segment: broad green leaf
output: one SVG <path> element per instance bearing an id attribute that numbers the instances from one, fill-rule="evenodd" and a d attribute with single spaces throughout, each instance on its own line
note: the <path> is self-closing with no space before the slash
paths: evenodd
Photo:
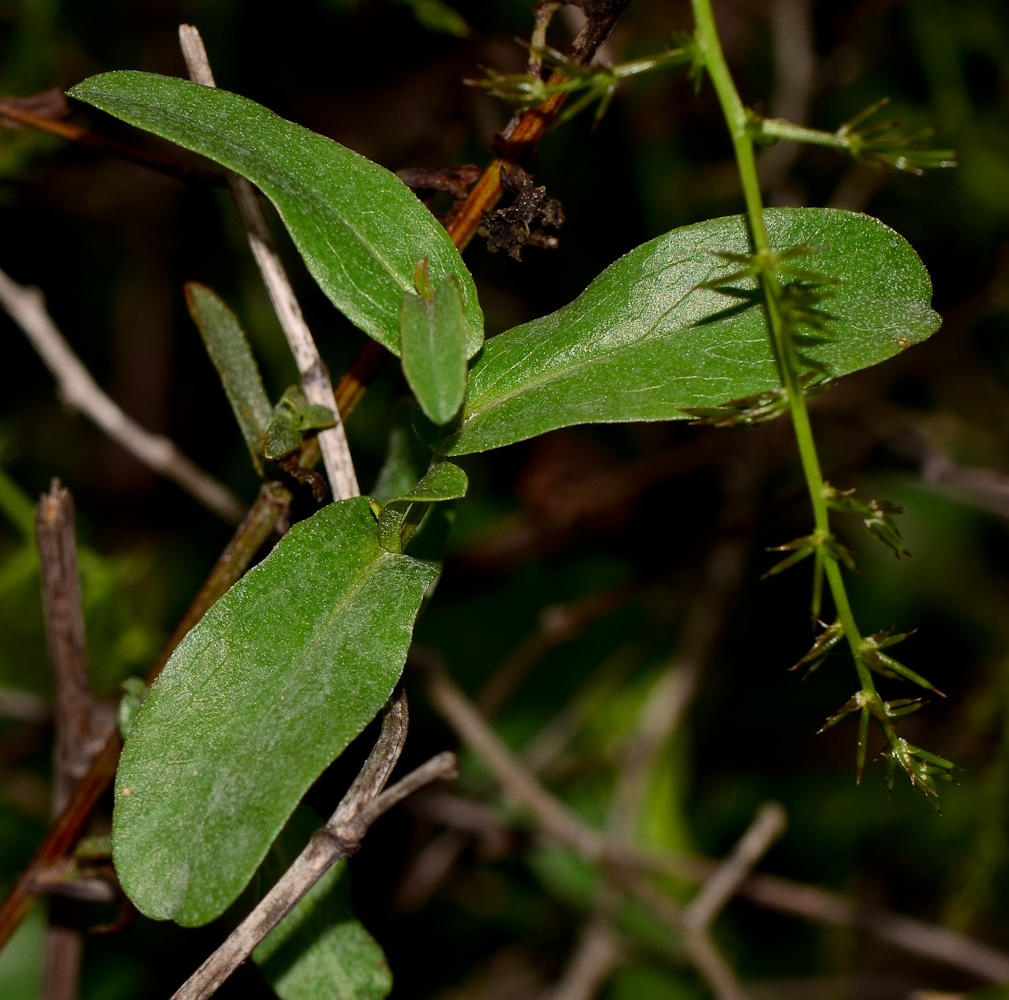
<path id="1" fill-rule="evenodd" d="M 188 309 L 202 337 L 209 356 L 217 371 L 257 471 L 261 471 L 261 447 L 273 410 L 263 387 L 259 369 L 245 336 L 234 314 L 210 288 L 195 282 L 185 284 L 185 293 Z"/>
<path id="2" fill-rule="evenodd" d="M 254 952 L 253 959 L 281 1000 L 381 1000 L 391 991 L 392 977 L 382 949 L 352 913 L 348 881 L 347 862 L 339 862 L 324 875 L 308 894 Z M 323 820 L 305 806 L 299 806 L 270 850 L 257 876 L 263 884 L 261 895 L 278 880 L 308 842 L 313 833 L 323 826 Z"/>
<path id="3" fill-rule="evenodd" d="M 482 340 L 482 318 L 473 281 L 445 230 L 407 187 L 393 173 L 328 138 L 286 120 L 247 98 L 186 80 L 133 71 L 119 71 L 93 76 L 67 91 L 69 95 L 211 159 L 251 180 L 274 204 L 312 274 L 326 295 L 351 321 L 398 356 L 399 350 L 399 313 L 403 291 L 413 289 L 412 274 L 418 260 L 427 257 L 435 285 L 452 273 L 457 276 L 467 315 L 467 356 L 474 354 Z"/>
<path id="4" fill-rule="evenodd" d="M 421 599 L 436 575 L 437 566 L 382 549 L 369 501 L 361 497 L 332 504 L 292 528 L 267 558 L 232 587 L 182 641 L 141 707 L 125 746 L 117 776 L 113 858 L 125 892 L 143 913 L 195 926 L 216 917 L 239 895 L 309 785 L 379 711 L 399 679 Z"/>
<path id="5" fill-rule="evenodd" d="M 404 374 L 424 414 L 436 424 L 445 424 L 454 417 L 462 403 L 466 388 L 466 318 L 458 284 L 453 276 L 449 276 L 435 290 L 432 298 L 404 291 L 400 316 L 402 363 Z"/>
<path id="6" fill-rule="evenodd" d="M 739 267 L 714 255 L 721 252 L 744 254 L 750 252 L 744 218 L 736 215 L 684 227 L 636 248 L 604 271 L 578 299 L 554 313 L 505 332 L 489 340 L 471 368 L 467 397 L 456 428 L 448 435 L 428 427 L 425 436 L 441 454 L 460 455 L 495 448 L 555 429 L 579 423 L 685 419 L 684 409 L 711 407 L 779 387 L 779 375 L 770 349 L 764 315 L 750 278 L 739 282 L 743 297 L 697 286 Z M 826 376 L 835 377 L 881 362 L 933 334 L 941 319 L 930 307 L 931 283 L 923 264 L 905 240 L 878 220 L 864 215 L 832 209 L 772 209 L 764 213 L 773 249 L 781 251 L 802 244 L 824 248 L 808 260 L 810 269 L 838 280 L 823 308 L 834 318 L 820 338 L 802 343 L 802 353 L 812 368 L 823 365 Z"/>
<path id="7" fill-rule="evenodd" d="M 391 499 L 382 507 L 379 520 L 379 532 L 381 544 L 393 552 L 400 552 L 417 525 L 426 505 L 465 497 L 468 486 L 468 479 L 464 471 L 453 463 L 437 461 L 432 463 L 426 474 L 414 488 L 402 496 Z"/>

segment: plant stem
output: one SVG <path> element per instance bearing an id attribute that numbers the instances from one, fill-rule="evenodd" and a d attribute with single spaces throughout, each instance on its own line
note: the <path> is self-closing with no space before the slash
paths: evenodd
<path id="1" fill-rule="evenodd" d="M 761 281 L 773 350 L 787 396 L 797 445 L 814 515 L 815 537 L 824 540 L 830 536 L 829 514 L 824 495 L 824 482 L 807 409 L 801 388 L 794 345 L 780 311 L 781 292 L 768 237 L 752 139 L 747 131 L 748 115 L 741 101 L 724 58 L 710 0 L 692 0 L 697 40 L 729 128 L 742 185 L 755 256 L 762 265 Z M 864 694 L 878 699 L 873 679 L 861 656 L 862 638 L 853 615 L 840 568 L 835 558 L 820 547 L 816 557 L 822 561 L 836 610 L 852 653 Z"/>

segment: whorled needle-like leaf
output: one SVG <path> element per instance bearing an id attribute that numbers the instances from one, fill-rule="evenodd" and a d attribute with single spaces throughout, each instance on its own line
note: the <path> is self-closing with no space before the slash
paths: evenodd
<path id="1" fill-rule="evenodd" d="M 788 393 L 783 387 L 771 391 L 754 395 L 743 399 L 730 401 L 718 407 L 690 408 L 684 411 L 696 417 L 692 425 L 709 425 L 720 428 L 757 425 L 777 418 L 788 412 Z M 825 378 L 822 370 L 814 370 L 798 378 L 804 399 L 824 394 L 830 387 L 830 380 Z"/>
<path id="2" fill-rule="evenodd" d="M 824 483 L 823 496 L 829 508 L 845 513 L 853 514 L 861 518 L 869 535 L 886 546 L 898 558 L 902 555 L 910 558 L 910 553 L 905 546 L 893 516 L 903 512 L 903 507 L 889 501 L 879 500 L 862 501 L 854 496 L 854 490 L 839 490 L 828 483 Z"/>
<path id="3" fill-rule="evenodd" d="M 950 771 L 960 769 L 953 762 L 915 746 L 903 739 L 894 735 L 890 741 L 890 746 L 882 753 L 887 760 L 886 783 L 888 790 L 892 791 L 894 769 L 899 766 L 903 770 L 909 779 L 913 788 L 921 793 L 938 808 L 938 790 L 935 783 L 936 777 L 953 784 L 957 783 Z"/>
<path id="4" fill-rule="evenodd" d="M 793 671 L 799 669 L 804 666 L 808 668 L 807 676 L 818 668 L 829 653 L 844 636 L 844 629 L 839 619 L 830 624 L 820 623 L 824 628 L 816 638 L 809 651 L 789 669 Z"/>

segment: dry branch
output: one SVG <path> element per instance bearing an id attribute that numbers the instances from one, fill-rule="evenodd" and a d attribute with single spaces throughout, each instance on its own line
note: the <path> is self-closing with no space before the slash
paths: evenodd
<path id="1" fill-rule="evenodd" d="M 22 329 L 56 380 L 58 393 L 63 402 L 84 414 L 114 440 L 151 469 L 171 480 L 204 505 L 232 524 L 240 522 L 246 508 L 230 491 L 185 456 L 168 438 L 148 432 L 124 413 L 101 389 L 65 340 L 46 310 L 44 296 L 39 289 L 18 285 L 0 270 L 0 305 Z"/>
<path id="2" fill-rule="evenodd" d="M 432 781 L 453 778 L 456 773 L 456 757 L 450 753 L 440 753 L 387 790 L 383 789 L 401 753 L 407 734 L 407 710 L 405 694 L 400 693 L 387 707 L 379 740 L 358 776 L 325 826 L 315 833 L 304 850 L 276 884 L 225 941 L 173 996 L 171 1000 L 204 1000 L 218 989 L 336 862 L 356 852 L 372 823 L 401 800 Z"/>
<path id="3" fill-rule="evenodd" d="M 318 439 L 334 499 L 346 499 L 360 494 L 345 432 L 328 372 L 319 354 L 281 260 L 253 184 L 240 176 L 228 171 L 227 181 L 247 235 L 249 244 L 296 362 L 305 394 L 309 401 L 333 409 L 336 425 L 319 432 Z M 191 79 L 205 86 L 216 86 L 204 45 L 197 29 L 190 25 L 179 25 L 180 43 Z"/>
<path id="4" fill-rule="evenodd" d="M 656 889 L 643 875 L 669 876 L 703 883 L 721 867 L 718 861 L 610 842 L 553 796 L 502 741 L 472 703 L 447 676 L 439 663 L 429 656 L 420 664 L 415 656 L 413 664 L 423 667 L 429 696 L 438 711 L 461 740 L 484 764 L 509 798 L 533 814 L 542 833 L 581 854 L 588 861 L 610 869 L 619 883 L 651 907 L 668 923 L 682 926 L 683 912 L 670 898 Z M 768 909 L 820 923 L 858 928 L 911 954 L 961 970 L 991 983 L 1009 982 L 1009 954 L 951 930 L 911 918 L 863 906 L 847 898 L 815 887 L 768 875 L 751 875 L 738 885 L 736 894 Z"/>

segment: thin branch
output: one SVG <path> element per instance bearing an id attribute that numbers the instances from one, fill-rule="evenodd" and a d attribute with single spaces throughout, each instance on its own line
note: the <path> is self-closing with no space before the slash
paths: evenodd
<path id="1" fill-rule="evenodd" d="M 92 716 L 94 705 L 88 678 L 88 660 L 77 557 L 74 506 L 70 493 L 54 478 L 48 494 L 42 496 L 36 510 L 36 525 L 48 644 L 54 675 L 54 713 L 55 733 L 53 810 L 58 813 L 65 805 L 74 786 L 86 772 L 92 751 Z"/>
<path id="2" fill-rule="evenodd" d="M 52 716 L 50 705 L 45 699 L 32 693 L 12 688 L 0 687 L 0 717 L 16 720 L 21 722 L 38 724 L 48 722 Z"/>
<path id="3" fill-rule="evenodd" d="M 432 703 L 463 743 L 476 754 L 498 782 L 509 798 L 532 812 L 545 832 L 552 838 L 572 846 L 589 859 L 599 862 L 605 855 L 605 842 L 601 835 L 584 822 L 543 787 L 528 768 L 516 757 L 487 722 L 476 707 L 451 680 L 442 665 L 432 657 L 422 661 L 415 654 L 410 663 L 423 667 L 428 695 Z"/>
<path id="4" fill-rule="evenodd" d="M 694 700 L 702 673 L 723 633 L 732 597 L 738 588 L 745 568 L 746 540 L 733 533 L 717 539 L 707 558 L 703 574 L 684 621 L 675 655 L 643 705 L 635 732 L 622 753 L 622 762 L 612 800 L 610 831 L 621 840 L 630 843 L 637 828 L 649 781 L 659 754 L 668 743 Z M 723 520 L 731 524 L 751 497 L 753 491 L 735 486 Z"/>
<path id="5" fill-rule="evenodd" d="M 67 141 L 99 150 L 183 181 L 193 181 L 214 185 L 223 185 L 224 177 L 220 172 L 192 165 L 135 147 L 116 142 L 66 122 L 32 112 L 18 105 L 19 99 L 0 98 L 0 125 L 6 125 L 5 119 L 51 134 Z"/>
<path id="6" fill-rule="evenodd" d="M 582 929 L 578 942 L 566 965 L 558 982 L 544 1000 L 593 1000 L 625 953 L 619 938 L 605 917 L 597 916 L 587 922 Z"/>
<path id="7" fill-rule="evenodd" d="M 360 494 L 345 432 L 328 372 L 320 356 L 285 271 L 254 187 L 250 182 L 236 174 L 228 172 L 227 180 L 254 256 L 296 362 L 305 394 L 309 401 L 332 409 L 336 418 L 336 426 L 319 432 L 318 439 L 334 499 L 346 499 Z M 180 25 L 178 35 L 191 80 L 208 87 L 216 86 L 204 45 L 197 29 L 190 25 Z"/>
<path id="8" fill-rule="evenodd" d="M 32 859 L 0 906 L 0 950 L 36 902 L 34 886 L 40 878 L 70 850 L 99 799 L 114 777 L 122 745 L 117 731 L 113 731 L 92 762 L 88 772 L 76 787 L 67 805 L 58 815 Z M 243 574 L 259 549 L 288 511 L 291 495 L 281 483 L 265 483 L 261 489 L 259 497 L 221 555 L 201 589 L 149 672 L 147 682 L 152 682 L 186 633 L 215 601 Z"/>
<path id="9" fill-rule="evenodd" d="M 464 249 L 476 231 L 485 213 L 492 210 L 503 194 L 502 172 L 506 164 L 514 163 L 531 154 L 565 102 L 568 94 L 554 93 L 541 106 L 524 111 L 511 122 L 500 137 L 499 154 L 487 168 L 462 206 L 453 215 L 446 229 L 458 248 Z M 586 23 L 573 42 L 568 58 L 571 63 L 584 66 L 591 61 L 600 46 L 609 35 L 630 0 L 603 0 L 594 7 Z M 547 82 L 548 86 L 557 84 L 567 79 L 559 68 L 553 72 Z"/>
<path id="10" fill-rule="evenodd" d="M 171 1000 L 202 1000 L 215 992 L 336 862 L 356 852 L 372 823 L 404 797 L 432 781 L 456 776 L 456 758 L 452 753 L 440 753 L 386 791 L 380 792 L 400 754 L 406 735 L 406 698 L 401 695 L 386 713 L 380 738 L 358 777 L 325 827 L 314 834 L 306 847 L 288 870 L 239 926 L 174 995 Z"/>
<path id="11" fill-rule="evenodd" d="M 784 832 L 787 821 L 785 810 L 779 803 L 769 802 L 761 806 L 750 826 L 728 856 L 716 870 L 704 883 L 685 911 L 685 921 L 691 927 L 699 930 L 707 928 L 729 900 L 738 892 L 740 886 L 770 847 Z"/>
<path id="12" fill-rule="evenodd" d="M 203 616 L 210 607 L 243 575 L 259 551 L 289 512 L 292 494 L 282 482 L 269 480 L 261 486 L 257 499 L 225 548 L 148 673 L 146 683 L 151 684 L 185 635 Z"/>
<path id="13" fill-rule="evenodd" d="M 747 879 L 739 888 L 739 895 L 762 907 L 815 922 L 834 926 L 853 927 L 906 952 L 965 972 L 992 983 L 1009 983 L 1009 955 L 984 943 L 949 929 L 912 918 L 865 906 L 838 894 L 778 877 L 760 874 Z"/>
<path id="14" fill-rule="evenodd" d="M 665 907 L 659 916 L 671 923 L 676 904 L 648 882 L 644 875 L 670 876 L 703 883 L 719 868 L 718 861 L 609 842 L 554 797 L 512 753 L 466 697 L 445 674 L 441 665 L 430 656 L 420 663 L 415 653 L 410 663 L 423 669 L 432 703 L 461 740 L 483 762 L 507 796 L 533 813 L 545 834 L 579 852 L 589 862 L 609 867 L 621 884 L 644 901 Z M 995 984 L 1009 981 L 1009 955 L 983 943 L 950 930 L 910 918 L 864 907 L 845 897 L 811 886 L 764 874 L 750 876 L 738 886 L 737 894 L 763 907 L 819 923 L 855 927 L 909 953 L 964 971 Z"/>
<path id="15" fill-rule="evenodd" d="M 69 492 L 54 478 L 49 493 L 42 496 L 36 510 L 36 531 L 43 588 L 47 637 L 54 675 L 54 711 L 55 737 L 52 803 L 55 814 L 63 809 L 80 778 L 87 772 L 95 747 L 92 729 L 94 706 L 88 679 L 88 660 L 77 557 L 74 504 Z M 71 900 L 51 900 L 44 954 L 42 1000 L 75 1000 L 79 989 L 83 941 L 80 929 L 75 924 L 76 908 Z"/>
<path id="16" fill-rule="evenodd" d="M 478 695 L 476 703 L 485 716 L 492 717 L 497 714 L 543 657 L 557 646 L 575 639 L 594 621 L 620 608 L 632 594 L 632 588 L 623 586 L 589 595 L 570 602 L 547 606 L 541 612 L 536 626 L 492 673 Z"/>
<path id="17" fill-rule="evenodd" d="M 227 521 L 237 524 L 246 508 L 229 490 L 187 458 L 168 438 L 148 432 L 124 413 L 101 389 L 65 340 L 46 310 L 44 296 L 39 289 L 18 285 L 0 270 L 0 305 L 22 329 L 56 380 L 58 393 L 63 402 L 78 410 L 103 430 L 106 434 L 154 471 L 173 481 L 186 492 Z"/>

